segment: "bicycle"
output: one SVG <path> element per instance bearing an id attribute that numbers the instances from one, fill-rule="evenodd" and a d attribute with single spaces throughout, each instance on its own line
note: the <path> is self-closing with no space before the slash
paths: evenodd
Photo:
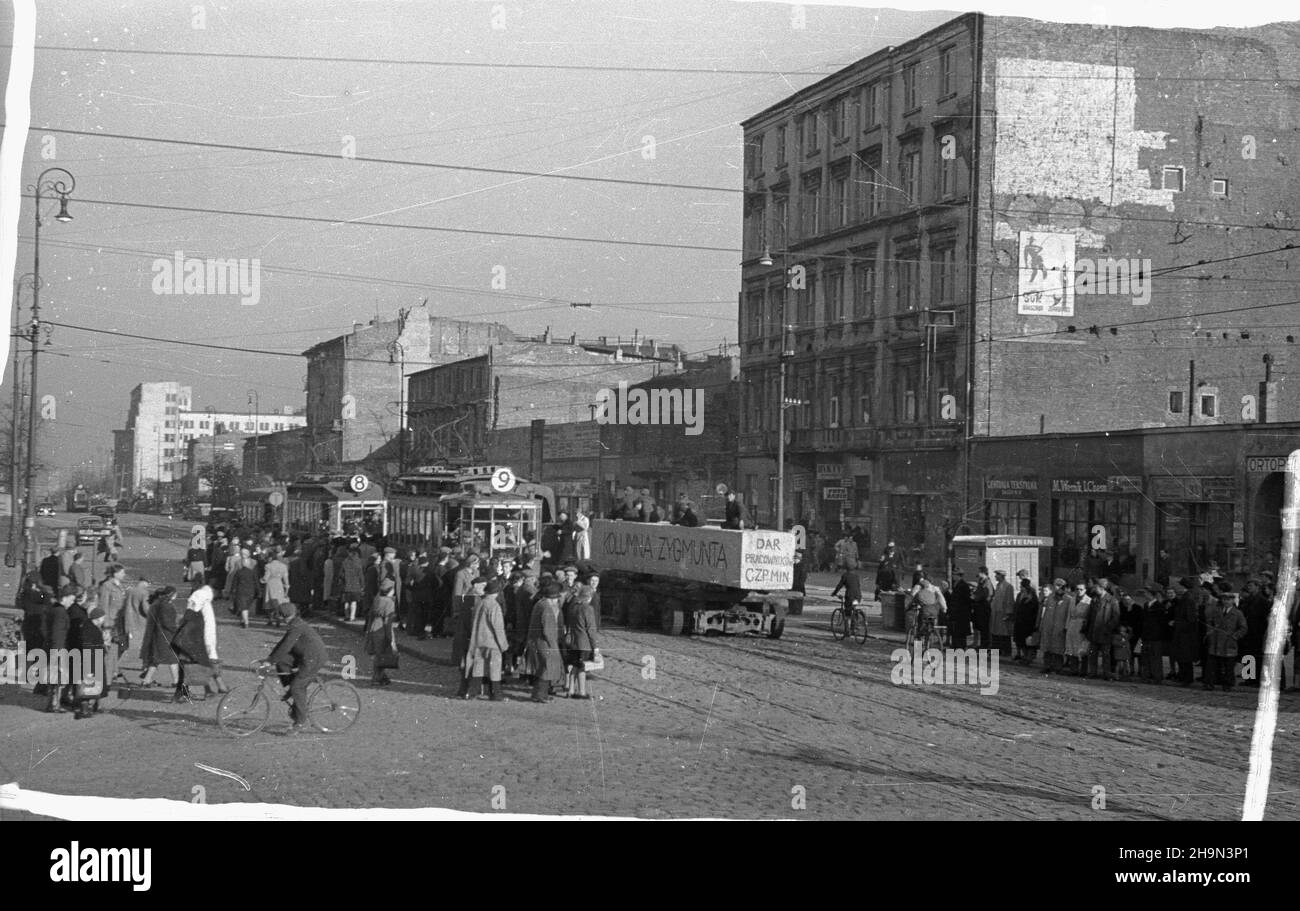
<path id="1" fill-rule="evenodd" d="M 223 731 L 237 737 L 246 737 L 258 733 L 268 723 L 272 701 L 288 701 L 287 692 L 283 696 L 278 688 L 272 690 L 272 679 L 278 677 L 274 667 L 262 662 L 255 662 L 251 667 L 259 679 L 256 684 L 240 684 L 226 693 L 217 705 L 217 723 Z M 360 713 L 361 704 L 359 692 L 347 681 L 323 678 L 319 673 L 307 689 L 306 721 L 323 733 L 344 733 L 355 723 Z"/>
<path id="2" fill-rule="evenodd" d="M 842 640 L 848 637 L 852 637 L 860 644 L 864 644 L 868 635 L 867 616 L 861 608 L 857 607 L 855 602 L 851 609 L 847 606 L 834 609 L 831 618 L 831 630 L 835 640 Z"/>
<path id="3" fill-rule="evenodd" d="M 909 654 L 913 652 L 913 648 L 917 641 L 921 642 L 923 651 L 931 649 L 943 651 L 946 629 L 938 624 L 937 619 L 931 619 L 924 616 L 921 612 L 917 611 L 908 626 L 905 647 Z"/>

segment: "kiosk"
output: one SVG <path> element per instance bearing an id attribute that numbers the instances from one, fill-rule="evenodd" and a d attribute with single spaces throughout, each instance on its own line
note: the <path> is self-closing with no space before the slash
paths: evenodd
<path id="1" fill-rule="evenodd" d="M 998 569 L 1005 570 L 1008 580 L 1015 580 L 1019 570 L 1026 569 L 1034 586 L 1040 586 L 1048 582 L 1047 575 L 1050 571 L 1053 539 L 1048 537 L 1005 535 L 970 535 L 953 537 L 949 546 L 950 576 L 958 570 L 964 571 L 967 581 L 973 581 L 980 566 L 987 566 L 991 574 Z"/>

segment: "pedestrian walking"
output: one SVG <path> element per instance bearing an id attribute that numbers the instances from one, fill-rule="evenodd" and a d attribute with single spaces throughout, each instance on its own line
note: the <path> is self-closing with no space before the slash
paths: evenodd
<path id="1" fill-rule="evenodd" d="M 229 691 L 222 678 L 215 618 L 212 605 L 213 597 L 211 586 L 206 583 L 191 594 L 171 644 L 179 660 L 179 679 L 173 702 L 186 703 L 197 697 L 191 687 L 195 673 L 201 674 L 205 692 L 210 695 Z"/>
<path id="2" fill-rule="evenodd" d="M 248 629 L 250 613 L 255 608 L 258 588 L 258 578 L 255 561 L 250 556 L 229 575 L 227 586 L 233 610 L 240 619 L 241 628 Z"/>
<path id="3" fill-rule="evenodd" d="M 1066 673 L 1079 676 L 1087 676 L 1087 660 L 1091 650 L 1091 644 L 1087 635 L 1088 619 L 1091 613 L 1091 600 L 1086 583 L 1076 583 L 1074 590 L 1074 604 L 1068 611 L 1066 633 Z"/>
<path id="4" fill-rule="evenodd" d="M 364 567 L 358 543 L 351 543 L 348 548 L 340 566 L 342 601 L 344 618 L 348 623 L 355 622 L 357 610 L 365 588 Z"/>
<path id="5" fill-rule="evenodd" d="M 377 685 L 382 686 L 392 684 L 387 670 L 399 668 L 399 657 L 396 644 L 396 607 L 391 594 L 395 587 L 392 579 L 385 579 L 380 584 L 380 590 L 371 607 L 365 637 L 366 651 L 372 658 L 372 681 Z"/>
<path id="6" fill-rule="evenodd" d="M 315 605 L 314 574 L 312 563 L 312 553 L 299 549 L 290 558 L 287 565 L 288 571 L 288 600 L 299 607 L 299 612 L 304 614 L 310 612 Z"/>
<path id="7" fill-rule="evenodd" d="M 127 587 L 125 601 L 121 612 L 123 632 L 127 641 L 128 649 L 132 647 L 140 649 L 148 623 L 150 584 L 146 579 L 140 579 Z"/>
<path id="8" fill-rule="evenodd" d="M 1002 651 L 1008 651 L 1014 631 L 1014 620 L 1016 596 L 1016 589 L 1006 578 L 1006 571 L 1002 569 L 995 569 L 993 591 L 990 601 L 990 627 L 991 645 Z"/>
<path id="9" fill-rule="evenodd" d="M 108 686 L 104 678 L 106 674 L 106 646 L 110 647 L 111 632 L 107 635 L 103 629 L 107 617 L 102 609 L 87 602 L 87 593 L 83 590 L 78 593 L 68 611 L 68 631 L 65 642 L 69 654 L 77 654 L 80 666 L 73 662 L 68 668 L 60 701 L 61 706 L 75 709 L 75 719 L 81 720 L 90 717 L 99 710 L 100 699 L 107 695 Z M 79 680 L 75 675 L 78 671 L 81 676 Z"/>
<path id="10" fill-rule="evenodd" d="M 171 644 L 176 632 L 178 623 L 175 602 L 176 588 L 165 586 L 149 596 L 147 611 L 147 622 L 142 636 L 141 659 L 143 670 L 141 681 L 142 686 L 149 688 L 161 686 L 155 679 L 158 668 L 165 665 L 169 670 L 173 687 L 179 683 L 179 661 Z"/>
<path id="11" fill-rule="evenodd" d="M 1037 632 L 1040 612 L 1040 600 L 1029 578 L 1022 578 L 1014 601 L 1012 629 L 1016 653 L 1013 660 L 1026 665 L 1032 664 L 1033 659 L 1028 639 Z"/>
<path id="12" fill-rule="evenodd" d="M 93 580 L 92 567 L 84 560 L 84 554 L 78 550 L 74 552 L 72 565 L 70 571 L 70 583 L 85 590 L 91 589 Z"/>
<path id="13" fill-rule="evenodd" d="M 276 546 L 269 554 L 269 558 L 261 572 L 260 578 L 268 626 L 280 627 L 283 623 L 278 610 L 279 605 L 287 603 L 291 600 L 289 592 L 290 580 L 288 564 L 283 561 L 282 550 Z"/>
<path id="14" fill-rule="evenodd" d="M 41 637 L 48 660 L 66 648 L 69 626 L 69 610 L 75 601 L 79 591 L 69 584 L 58 590 L 57 597 L 48 597 L 42 607 L 42 624 Z M 68 669 L 66 661 L 46 660 L 40 681 L 48 698 L 46 711 L 52 713 L 62 713 L 61 697 L 63 686 L 73 681 L 64 678 Z"/>
<path id="15" fill-rule="evenodd" d="M 112 631 L 114 647 L 109 648 L 107 652 L 108 668 L 111 683 L 127 683 L 126 679 L 119 666 L 121 657 L 128 650 L 130 641 L 122 610 L 126 601 L 125 568 L 119 564 L 112 563 L 107 566 L 104 579 L 99 586 L 97 604 L 104 610 L 107 617 L 106 625 Z"/>

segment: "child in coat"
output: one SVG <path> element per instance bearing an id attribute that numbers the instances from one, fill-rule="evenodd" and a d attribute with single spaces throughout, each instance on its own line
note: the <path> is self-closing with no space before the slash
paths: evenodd
<path id="1" fill-rule="evenodd" d="M 1112 657 L 1116 678 L 1127 678 L 1131 676 L 1132 651 L 1131 646 L 1131 628 L 1125 625 L 1118 628 L 1112 637 Z"/>

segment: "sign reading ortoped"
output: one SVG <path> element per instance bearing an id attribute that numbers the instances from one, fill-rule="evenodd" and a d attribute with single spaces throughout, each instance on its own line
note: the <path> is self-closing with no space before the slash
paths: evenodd
<path id="1" fill-rule="evenodd" d="M 750 590 L 789 590 L 793 584 L 795 537 L 792 533 L 763 530 L 728 530 L 708 526 L 692 527 L 655 523 L 597 520 L 592 523 L 592 562 L 601 569 L 653 574 Z"/>
<path id="2" fill-rule="evenodd" d="M 1255 456 L 1246 458 L 1246 472 L 1251 473 L 1269 473 L 1285 471 L 1288 456 L 1284 454 L 1273 456 Z"/>

